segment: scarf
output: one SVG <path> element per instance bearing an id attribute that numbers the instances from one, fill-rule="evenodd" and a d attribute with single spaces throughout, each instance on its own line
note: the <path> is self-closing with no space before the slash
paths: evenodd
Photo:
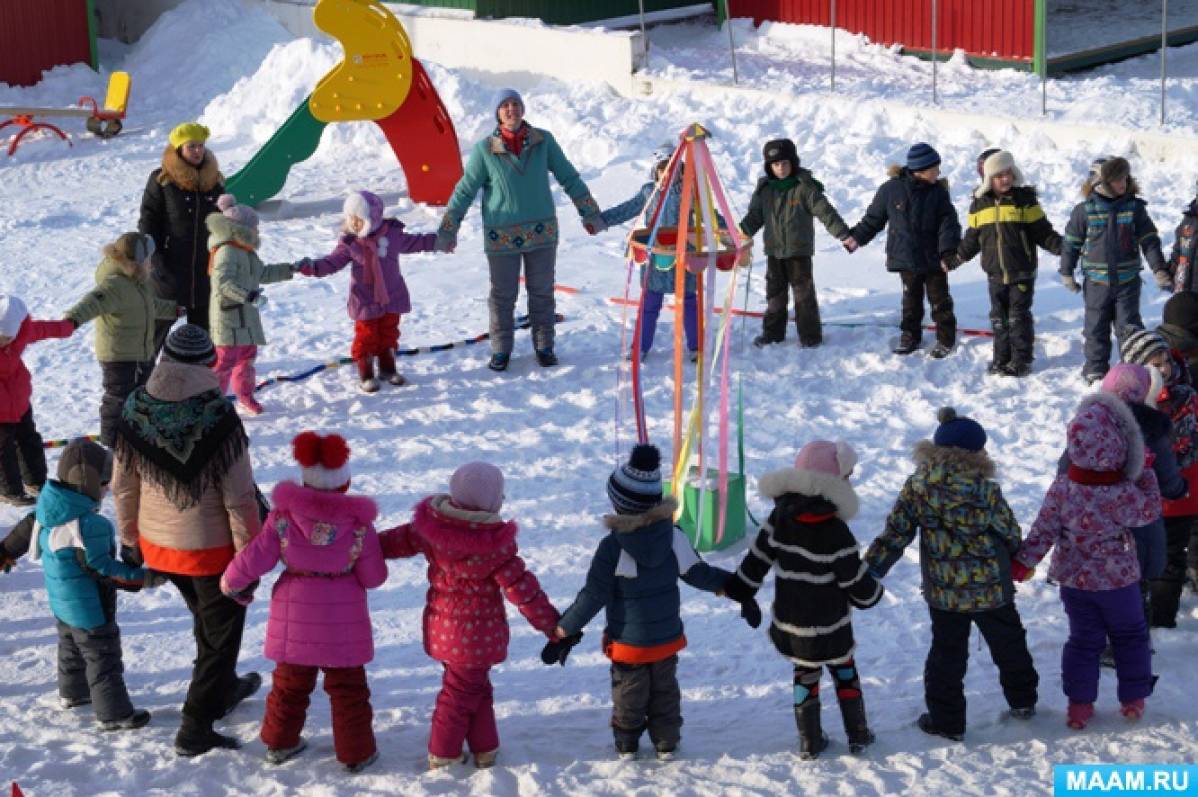
<path id="1" fill-rule="evenodd" d="M 523 147 L 527 140 L 528 132 L 528 128 L 526 124 L 522 123 L 520 127 L 515 131 L 510 131 L 501 124 L 498 129 L 505 146 L 513 155 L 519 157 Z"/>
<path id="2" fill-rule="evenodd" d="M 219 486 L 223 476 L 246 451 L 248 440 L 240 420 L 231 405 L 218 389 L 211 389 L 177 402 L 165 401 L 151 396 L 144 386 L 136 389 L 127 400 L 117 424 L 114 454 L 123 467 L 134 469 L 140 478 L 160 487 L 172 503 L 181 511 L 196 506 L 207 490 Z"/>
<path id="3" fill-rule="evenodd" d="M 383 225 L 380 224 L 379 230 L 367 236 L 358 238 L 358 242 L 360 250 L 367 282 L 371 284 L 375 303 L 385 307 L 391 299 L 386 286 L 381 264 L 380 251 L 380 239 L 385 240 L 385 236 L 381 235 Z"/>
<path id="4" fill-rule="evenodd" d="M 783 179 L 770 177 L 768 185 L 777 192 L 785 192 L 796 185 L 798 181 L 798 175 L 792 174 Z"/>

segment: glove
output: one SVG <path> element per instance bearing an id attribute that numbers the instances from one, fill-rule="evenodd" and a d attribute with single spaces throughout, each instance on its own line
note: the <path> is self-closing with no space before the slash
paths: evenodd
<path id="1" fill-rule="evenodd" d="M 120 548 L 119 557 L 123 563 L 132 567 L 144 567 L 144 559 L 140 551 L 139 546 L 131 546 L 122 544 Z"/>
<path id="2" fill-rule="evenodd" d="M 592 236 L 607 230 L 608 226 L 602 218 L 601 214 L 595 213 L 583 218 L 582 223 L 587 232 Z"/>
<path id="3" fill-rule="evenodd" d="M 1030 568 L 1018 560 L 1012 560 L 1011 565 L 1011 574 L 1013 579 L 1017 582 L 1025 582 L 1031 579 L 1035 572 L 1035 568 Z"/>
<path id="4" fill-rule="evenodd" d="M 143 583 L 143 587 L 149 589 L 154 589 L 166 583 L 168 579 L 163 573 L 146 568 Z"/>
<path id="5" fill-rule="evenodd" d="M 542 662 L 546 665 L 550 666 L 556 663 L 564 667 L 569 654 L 573 647 L 581 641 L 584 634 L 580 631 L 562 638 L 547 642 L 541 653 Z"/>
<path id="6" fill-rule="evenodd" d="M 1157 285 L 1162 291 L 1171 293 L 1173 290 L 1173 279 L 1168 270 L 1163 268 L 1158 270 L 1153 271 L 1153 277 Z"/>
<path id="7" fill-rule="evenodd" d="M 225 575 L 222 574 L 219 584 L 221 592 L 228 598 L 244 607 L 249 606 L 253 599 L 253 593 L 258 582 L 256 581 L 239 591 L 232 590 L 227 581 Z"/>
<path id="8" fill-rule="evenodd" d="M 10 572 L 13 567 L 16 563 L 16 559 L 12 557 L 8 554 L 0 551 L 0 571 L 6 574 Z"/>
<path id="9" fill-rule="evenodd" d="M 962 264 L 962 258 L 954 252 L 950 252 L 943 256 L 941 261 L 942 267 L 946 273 L 954 270 Z"/>
<path id="10" fill-rule="evenodd" d="M 1075 279 L 1072 273 L 1061 273 L 1060 278 L 1062 285 L 1071 292 L 1075 294 L 1080 293 L 1082 289 L 1081 287 Z"/>
<path id="11" fill-rule="evenodd" d="M 247 294 L 246 302 L 260 308 L 267 304 L 267 298 L 261 289 L 256 289 Z"/>
<path id="12" fill-rule="evenodd" d="M 457 239 L 457 235 L 446 230 L 442 229 L 437 232 L 434 247 L 434 251 L 442 253 L 448 253 L 452 252 L 456 249 Z"/>
<path id="13" fill-rule="evenodd" d="M 845 249 L 850 253 L 856 252 L 860 245 L 858 243 L 850 234 L 841 239 L 841 242 Z"/>
<path id="14" fill-rule="evenodd" d="M 741 607 L 740 616 L 754 629 L 759 627 L 762 619 L 762 614 L 755 597 L 755 591 L 736 575 L 734 574 L 725 581 L 723 588 L 724 594 L 731 599 L 739 603 Z"/>
<path id="15" fill-rule="evenodd" d="M 313 276 L 313 264 L 311 258 L 305 257 L 292 264 L 291 268 L 293 274 L 297 273 L 301 273 L 307 276 Z"/>

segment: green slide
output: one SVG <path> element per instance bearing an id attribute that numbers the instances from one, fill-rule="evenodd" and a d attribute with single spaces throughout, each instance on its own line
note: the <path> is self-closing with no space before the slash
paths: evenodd
<path id="1" fill-rule="evenodd" d="M 300 105 L 244 167 L 226 181 L 226 190 L 237 198 L 239 203 L 251 206 L 256 206 L 277 194 L 283 187 L 292 166 L 310 157 L 317 147 L 326 124 L 316 119 L 309 110 L 309 100 L 307 96 Z"/>

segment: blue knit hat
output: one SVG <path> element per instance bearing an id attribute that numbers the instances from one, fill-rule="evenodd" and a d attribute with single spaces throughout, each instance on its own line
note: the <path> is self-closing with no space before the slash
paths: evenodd
<path id="1" fill-rule="evenodd" d="M 628 462 L 616 468 L 608 479 L 607 492 L 617 514 L 642 514 L 663 501 L 663 489 L 660 467 L 660 453 L 656 447 L 648 444 L 637 444 L 632 450 Z"/>
<path id="2" fill-rule="evenodd" d="M 520 105 L 522 109 L 526 107 L 521 96 L 515 89 L 509 88 L 502 88 L 495 95 L 492 106 L 498 119 L 498 108 L 505 102 L 512 99 L 516 100 Z"/>
<path id="3" fill-rule="evenodd" d="M 910 171 L 915 172 L 924 170 L 941 163 L 941 158 L 938 152 L 930 145 L 925 142 L 919 142 L 908 149 L 906 168 Z"/>
<path id="4" fill-rule="evenodd" d="M 970 418 L 958 416 L 954 407 L 943 407 L 938 410 L 937 417 L 939 424 L 933 438 L 933 443 L 938 446 L 953 447 L 975 452 L 984 449 L 988 437 L 982 426 Z"/>

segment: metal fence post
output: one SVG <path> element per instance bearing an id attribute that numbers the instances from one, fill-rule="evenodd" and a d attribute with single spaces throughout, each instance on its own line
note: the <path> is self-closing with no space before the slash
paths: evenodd
<path id="1" fill-rule="evenodd" d="M 931 8 L 932 18 L 931 22 L 932 26 L 931 30 L 932 36 L 931 51 L 932 49 L 932 84 L 933 104 L 938 104 L 938 60 L 937 56 L 938 38 L 938 4 L 937 0 L 932 0 Z"/>
<path id="2" fill-rule="evenodd" d="M 1162 0 L 1162 8 L 1161 15 L 1162 19 L 1161 38 L 1161 76 L 1160 99 L 1160 117 L 1159 124 L 1163 126 L 1166 118 L 1166 95 L 1167 73 L 1167 34 L 1168 0 Z"/>
<path id="3" fill-rule="evenodd" d="M 837 7 L 837 0 L 830 0 L 831 55 L 830 91 L 834 93 L 836 90 L 836 37 Z"/>
<path id="4" fill-rule="evenodd" d="M 643 67 L 647 72 L 649 64 L 649 44 L 647 35 L 645 19 L 644 0 L 638 0 L 640 19 L 640 25 L 642 36 L 643 58 Z"/>
<path id="5" fill-rule="evenodd" d="M 739 84 L 738 72 L 735 49 L 735 43 L 731 24 L 732 20 L 731 13 L 731 0 L 724 0 L 725 20 L 725 24 L 727 27 L 734 80 L 734 84 Z"/>

